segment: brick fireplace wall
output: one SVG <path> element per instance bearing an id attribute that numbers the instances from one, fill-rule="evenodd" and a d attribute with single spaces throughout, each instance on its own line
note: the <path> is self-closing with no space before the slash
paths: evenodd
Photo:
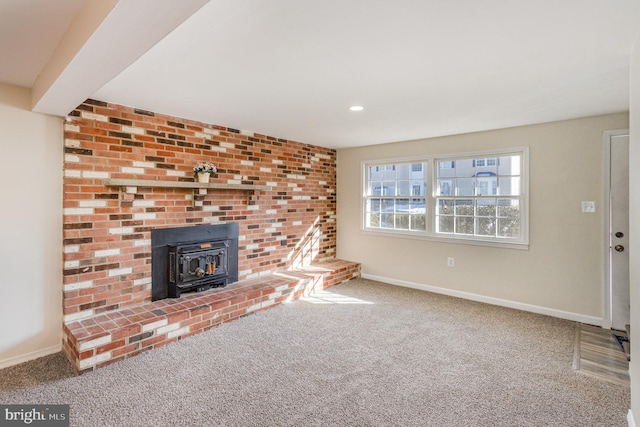
<path id="1" fill-rule="evenodd" d="M 334 258 L 336 241 L 336 151 L 330 149 L 93 100 L 87 100 L 68 116 L 65 126 L 64 193 L 64 291 L 63 306 L 65 323 L 80 320 L 106 312 L 139 305 L 151 301 L 151 232 L 153 228 L 237 222 L 240 229 L 239 254 L 239 280 L 251 279 L 274 271 Z M 248 193 L 237 190 L 139 187 L 122 189 L 104 186 L 104 179 L 133 179 L 193 182 L 193 165 L 199 161 L 211 161 L 217 165 L 219 173 L 214 183 L 266 185 L 272 189 Z"/>

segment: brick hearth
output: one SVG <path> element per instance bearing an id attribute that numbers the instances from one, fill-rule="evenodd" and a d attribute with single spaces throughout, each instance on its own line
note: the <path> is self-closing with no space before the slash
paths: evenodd
<path id="1" fill-rule="evenodd" d="M 360 276 L 360 264 L 339 260 L 333 260 L 294 270 L 278 272 L 254 279 L 247 279 L 222 288 L 217 288 L 201 293 L 191 293 L 177 299 L 166 299 L 130 308 L 113 311 L 87 319 L 65 324 L 65 350 L 79 372 L 86 372 L 139 354 L 150 349 L 157 348 L 195 334 L 203 332 L 219 325 L 259 311 L 267 309 Z"/>

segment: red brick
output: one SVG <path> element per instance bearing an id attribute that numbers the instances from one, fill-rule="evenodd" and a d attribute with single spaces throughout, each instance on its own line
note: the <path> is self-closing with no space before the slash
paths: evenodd
<path id="1" fill-rule="evenodd" d="M 167 335 L 165 334 L 161 334 L 163 335 L 159 335 L 151 337 L 142 341 L 141 344 L 141 348 L 152 347 L 157 345 L 167 340 Z"/>
<path id="2" fill-rule="evenodd" d="M 168 316 L 168 321 L 171 325 L 171 323 L 176 323 L 189 318 L 191 313 L 187 310 L 182 310 L 173 313 Z"/>
<path id="3" fill-rule="evenodd" d="M 128 326 L 121 329 L 112 333 L 112 339 L 115 340 L 125 339 L 129 337 L 137 334 L 141 332 L 141 324 L 133 324 L 130 326 Z"/>
<path id="4" fill-rule="evenodd" d="M 114 341 L 112 342 L 96 348 L 96 355 L 121 347 L 125 346 L 125 342 L 124 340 L 120 340 L 118 341 Z"/>
<path id="5" fill-rule="evenodd" d="M 140 348 L 140 344 L 141 343 L 137 342 L 126 346 L 112 350 L 112 357 L 118 357 L 122 355 L 126 355 L 131 353 L 139 349 Z"/>

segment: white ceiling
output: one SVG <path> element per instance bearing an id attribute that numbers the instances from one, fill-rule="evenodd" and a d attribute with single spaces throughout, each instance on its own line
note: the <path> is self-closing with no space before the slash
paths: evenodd
<path id="1" fill-rule="evenodd" d="M 83 0 L 0 0 L 0 82 L 26 87 L 31 87 L 49 59 L 75 16 L 79 11 Z"/>
<path id="2" fill-rule="evenodd" d="M 397 0 L 211 0 L 173 30 L 130 64 L 121 65 L 110 81 L 87 84 L 83 96 L 230 127 L 335 148 L 366 145 L 524 125 L 628 110 L 629 52 L 640 30 L 640 0 L 540 0 L 527 2 L 508 0 Z M 82 0 L 55 0 L 57 8 L 51 8 L 52 0 L 1 0 L 0 5 L 0 57 L 5 65 L 0 68 L 0 81 L 30 87 L 52 52 Z M 137 32 L 154 29 L 155 18 L 141 12 L 135 21 Z M 93 51 L 97 63 L 105 63 L 104 48 Z M 355 104 L 365 106 L 362 112 L 349 112 L 348 107 Z M 92 38 L 87 39 L 84 52 L 91 52 Z M 90 78 L 85 69 L 75 80 Z M 49 19 L 42 21 L 44 5 Z M 65 97 L 57 90 L 55 99 Z M 132 4 L 141 0 L 120 0 Z M 120 42 L 117 49 L 128 49 Z"/>

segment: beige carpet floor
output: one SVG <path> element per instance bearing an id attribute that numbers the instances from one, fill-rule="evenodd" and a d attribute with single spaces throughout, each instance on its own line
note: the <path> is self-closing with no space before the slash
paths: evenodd
<path id="1" fill-rule="evenodd" d="M 77 377 L 60 354 L 0 370 L 0 404 L 70 404 L 72 426 L 610 426 L 625 426 L 629 402 L 629 388 L 573 372 L 572 363 L 576 323 L 365 280 L 353 280 L 310 298 L 281 305 L 131 359 Z"/>

